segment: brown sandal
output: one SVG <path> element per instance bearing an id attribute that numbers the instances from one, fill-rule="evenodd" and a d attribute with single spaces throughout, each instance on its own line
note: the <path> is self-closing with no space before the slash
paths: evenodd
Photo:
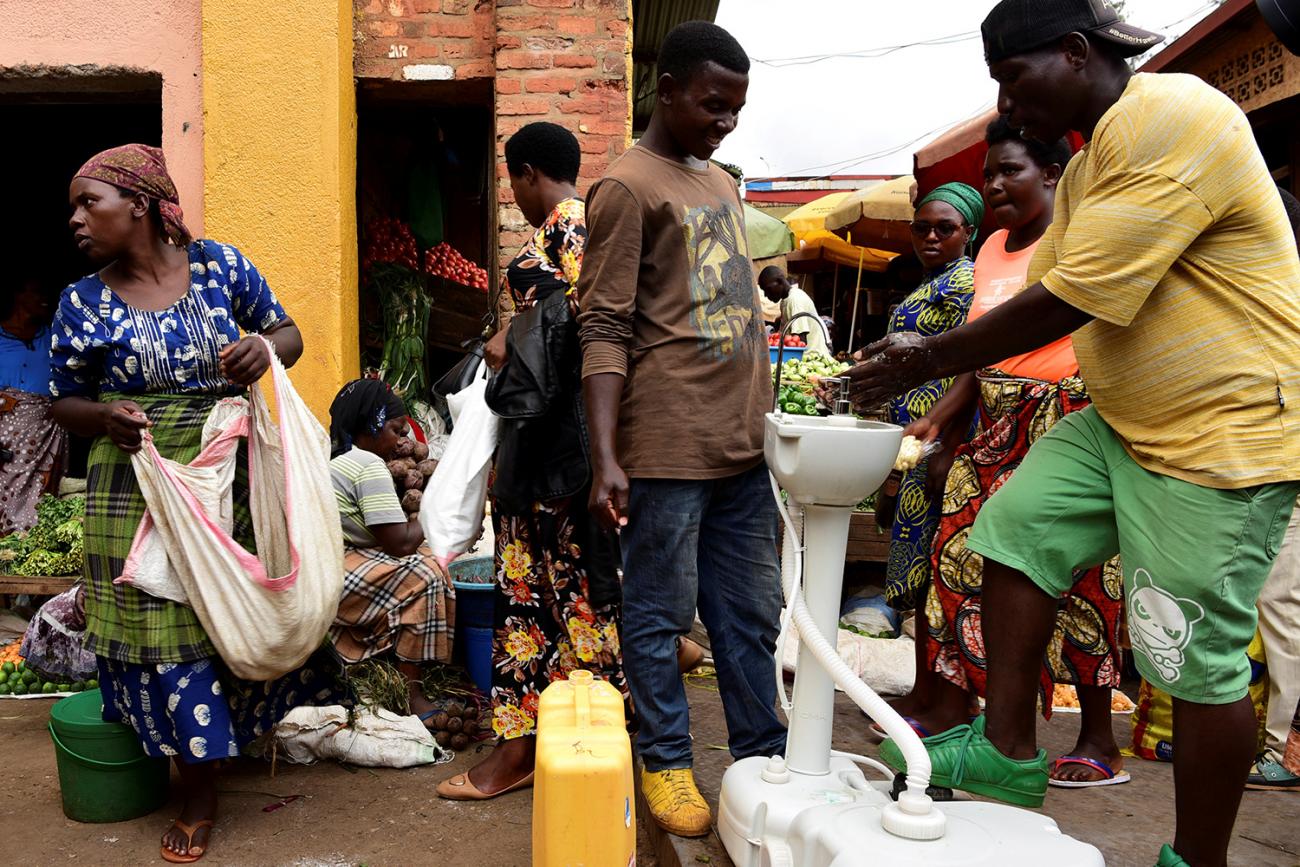
<path id="1" fill-rule="evenodd" d="M 445 799 L 459 801 L 473 801 L 488 800 L 520 789 L 532 787 L 535 773 L 531 772 L 518 781 L 494 793 L 485 793 L 478 789 L 472 782 L 467 773 L 459 774 L 438 784 L 435 790 L 437 795 Z"/>
<path id="2" fill-rule="evenodd" d="M 186 864 L 197 862 L 205 853 L 208 846 L 193 847 L 193 837 L 198 830 L 205 827 L 209 828 L 209 839 L 214 824 L 212 820 L 206 819 L 198 821 L 192 826 L 186 824 L 178 818 L 172 822 L 172 827 L 179 829 L 186 834 L 187 840 L 185 854 L 176 853 L 165 846 L 161 846 L 161 857 L 169 863 Z"/>

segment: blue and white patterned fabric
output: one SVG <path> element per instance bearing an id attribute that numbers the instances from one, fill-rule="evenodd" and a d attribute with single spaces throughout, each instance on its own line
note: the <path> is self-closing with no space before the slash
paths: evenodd
<path id="1" fill-rule="evenodd" d="M 341 666 L 331 647 L 321 649 L 300 668 L 274 681 L 254 682 L 233 678 L 216 657 L 180 663 L 136 664 L 98 657 L 104 721 L 130 724 L 147 754 L 157 757 L 174 757 L 188 764 L 238 756 L 242 748 L 269 730 L 296 706 L 346 703 L 347 695 L 341 679 Z"/>
<path id="2" fill-rule="evenodd" d="M 54 398 L 73 396 L 93 397 L 102 392 L 169 394 L 232 394 L 242 391 L 220 373 L 219 351 L 240 338 L 239 332 L 264 332 L 286 318 L 285 312 L 257 268 L 235 247 L 208 240 L 195 240 L 188 248 L 191 277 L 190 292 L 163 311 L 141 311 L 124 302 L 98 275 L 92 274 L 65 289 L 51 330 L 50 343 L 51 376 L 50 391 Z"/>

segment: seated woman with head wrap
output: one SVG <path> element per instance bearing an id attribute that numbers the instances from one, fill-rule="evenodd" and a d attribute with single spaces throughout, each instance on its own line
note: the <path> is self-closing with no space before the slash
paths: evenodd
<path id="1" fill-rule="evenodd" d="M 342 521 L 345 544 L 345 577 L 343 594 L 331 634 L 335 648 L 346 663 L 353 664 L 391 650 L 398 659 L 398 668 L 408 680 L 411 710 L 424 720 L 437 711 L 420 688 L 422 662 L 451 660 L 455 590 L 425 542 L 418 519 L 406 517 L 387 463 L 394 458 L 398 443 L 408 435 L 407 411 L 402 401 L 380 380 L 360 379 L 347 383 L 331 404 L 331 475 Z"/>

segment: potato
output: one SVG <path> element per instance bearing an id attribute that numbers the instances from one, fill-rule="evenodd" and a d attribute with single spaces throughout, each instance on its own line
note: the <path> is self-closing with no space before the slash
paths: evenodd
<path id="1" fill-rule="evenodd" d="M 402 482 L 403 488 L 409 492 L 413 490 L 420 490 L 423 488 L 425 476 L 421 474 L 419 470 L 414 469 L 406 471 Z"/>
<path id="2" fill-rule="evenodd" d="M 402 495 L 401 504 L 403 510 L 409 513 L 417 513 L 420 508 L 422 500 L 422 491 L 416 490 L 408 490 Z"/>
<path id="3" fill-rule="evenodd" d="M 450 742 L 451 748 L 454 750 L 466 750 L 470 744 L 470 740 L 465 734 L 456 734 L 451 737 Z"/>
<path id="4" fill-rule="evenodd" d="M 404 478 L 408 468 L 403 460 L 396 459 L 386 462 L 386 466 L 395 481 L 399 482 Z"/>
<path id="5" fill-rule="evenodd" d="M 434 733 L 435 742 L 442 747 L 449 747 L 452 740 L 452 735 L 448 732 L 440 730 Z"/>
<path id="6" fill-rule="evenodd" d="M 394 455 L 401 458 L 410 457 L 415 451 L 416 442 L 408 437 L 404 437 L 399 439 L 394 448 Z"/>
<path id="7" fill-rule="evenodd" d="M 429 720 L 431 727 L 436 730 L 446 730 L 447 724 L 450 716 L 446 713 L 441 711 L 434 714 Z"/>
<path id="8" fill-rule="evenodd" d="M 465 710 L 462 717 L 466 720 L 479 720 L 481 715 L 480 709 L 474 705 L 469 705 Z"/>
<path id="9" fill-rule="evenodd" d="M 434 472 L 437 466 L 437 462 L 432 460 L 424 459 L 417 464 L 417 470 L 426 478 L 430 477 Z"/>
<path id="10" fill-rule="evenodd" d="M 429 448 L 427 444 L 416 441 L 413 449 L 412 457 L 418 462 L 426 460 L 429 455 Z"/>
<path id="11" fill-rule="evenodd" d="M 464 721 L 460 716 L 451 716 L 448 720 L 446 727 L 447 730 L 453 733 L 462 732 Z"/>
<path id="12" fill-rule="evenodd" d="M 479 725 L 477 721 L 470 720 L 466 720 L 462 727 L 462 733 L 470 737 L 475 736 L 479 730 Z"/>
<path id="13" fill-rule="evenodd" d="M 452 701 L 446 707 L 446 712 L 451 716 L 462 716 L 465 712 L 466 706 L 460 702 Z"/>

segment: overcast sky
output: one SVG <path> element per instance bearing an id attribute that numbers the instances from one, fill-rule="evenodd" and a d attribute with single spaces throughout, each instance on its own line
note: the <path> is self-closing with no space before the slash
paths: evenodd
<path id="1" fill-rule="evenodd" d="M 725 141 L 716 158 L 740 165 L 748 177 L 835 174 L 903 174 L 912 171 L 912 153 L 936 134 L 993 106 L 997 92 L 983 62 L 978 27 L 994 0 L 725 0 L 721 0 L 716 22 L 737 36 L 751 57 L 781 64 L 752 63 L 747 103 L 736 131 Z M 1125 15 L 1133 24 L 1173 36 L 1184 32 L 1217 5 L 1206 0 L 1126 0 Z M 791 64 L 788 59 L 863 51 L 953 36 L 948 44 L 914 46 L 876 57 L 838 57 Z"/>

